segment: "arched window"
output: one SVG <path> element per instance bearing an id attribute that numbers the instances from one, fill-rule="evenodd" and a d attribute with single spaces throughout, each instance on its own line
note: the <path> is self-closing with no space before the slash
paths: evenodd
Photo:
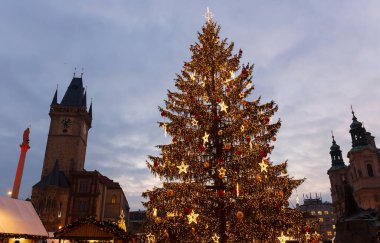
<path id="1" fill-rule="evenodd" d="M 111 199 L 111 203 L 114 204 L 116 204 L 116 195 L 112 195 Z"/>
<path id="2" fill-rule="evenodd" d="M 358 170 L 359 179 L 360 178 L 362 177 L 362 173 L 361 170 Z"/>
<path id="3" fill-rule="evenodd" d="M 369 177 L 373 177 L 374 176 L 372 166 L 371 164 L 367 164 L 367 169 L 368 175 Z"/>

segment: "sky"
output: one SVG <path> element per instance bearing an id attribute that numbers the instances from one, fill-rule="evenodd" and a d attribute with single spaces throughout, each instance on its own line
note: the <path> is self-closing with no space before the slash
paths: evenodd
<path id="1" fill-rule="evenodd" d="M 158 154 L 155 145 L 167 143 L 163 131 L 156 123 L 162 119 L 157 107 L 162 104 L 168 89 L 174 89 L 174 79 L 185 61 L 190 59 L 189 47 L 196 41 L 197 33 L 205 22 L 204 14 L 208 6 L 214 14 L 214 20 L 221 25 L 221 36 L 235 43 L 235 53 L 240 47 L 243 51 L 242 63 L 255 63 L 253 99 L 261 95 L 263 102 L 273 100 L 280 106 L 276 116 L 282 123 L 271 159 L 275 164 L 288 160 L 288 173 L 296 178 L 307 178 L 297 191 L 302 203 L 302 194 L 321 193 L 323 200 L 331 200 L 327 170 L 331 167 L 330 150 L 332 129 L 345 158 L 351 146 L 349 127 L 352 117 L 350 107 L 352 105 L 358 118 L 375 137 L 380 134 L 379 114 L 380 76 L 380 1 L 320 0 L 241 0 L 237 1 L 221 0 L 133 0 L 105 1 L 91 0 L 23 1 L 5 0 L 0 5 L 0 195 L 4 195 L 12 187 L 20 150 L 24 128 L 31 126 L 30 141 L 31 148 L 28 152 L 22 181 L 20 198 L 30 197 L 32 187 L 40 178 L 50 120 L 48 114 L 51 101 L 58 84 L 58 98 L 60 102 L 73 76 L 75 66 L 78 76 L 83 67 L 83 80 L 88 92 L 87 98 L 93 98 L 93 123 L 89 133 L 85 169 L 98 171 L 121 184 L 132 210 L 143 209 L 141 193 L 161 183 L 147 169 L 145 162 L 148 155 Z M 295 204 L 296 192 L 291 196 L 291 205 Z"/>

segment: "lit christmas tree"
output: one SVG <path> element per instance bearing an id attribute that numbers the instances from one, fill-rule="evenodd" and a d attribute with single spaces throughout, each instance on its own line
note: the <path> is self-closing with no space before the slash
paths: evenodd
<path id="1" fill-rule="evenodd" d="M 272 123 L 271 118 L 279 107 L 273 102 L 260 104 L 260 99 L 249 100 L 249 95 L 254 88 L 252 81 L 253 65 L 239 65 L 243 51 L 233 54 L 233 43 L 227 43 L 227 39 L 219 39 L 220 27 L 211 20 L 211 13 L 207 11 L 207 21 L 198 35 L 198 42 L 190 47 L 192 54 L 191 61 L 185 62 L 180 74 L 176 76 L 175 83 L 178 91 L 168 91 L 168 97 L 165 101 L 165 108 L 159 107 L 163 120 L 160 125 L 168 135 L 172 136 L 172 143 L 165 145 L 159 145 L 161 152 L 160 156 L 150 156 L 147 164 L 152 173 L 164 181 L 163 186 L 143 193 L 144 197 L 150 199 L 143 204 L 147 209 L 148 222 L 146 228 L 148 242 L 276 242 L 282 234 L 299 234 L 301 230 L 302 214 L 287 207 L 292 191 L 303 182 L 289 177 L 286 170 L 287 166 L 286 162 L 274 165 L 268 157 L 273 148 L 272 144 L 281 125 L 279 121 Z"/>

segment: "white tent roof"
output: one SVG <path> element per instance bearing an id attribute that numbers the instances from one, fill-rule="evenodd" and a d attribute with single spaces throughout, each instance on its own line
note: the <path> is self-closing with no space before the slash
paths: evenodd
<path id="1" fill-rule="evenodd" d="M 0 233 L 17 234 L 23 234 L 37 236 L 48 236 L 48 234 L 35 210 L 31 202 L 22 200 L 14 199 L 8 197 L 0 196 Z"/>

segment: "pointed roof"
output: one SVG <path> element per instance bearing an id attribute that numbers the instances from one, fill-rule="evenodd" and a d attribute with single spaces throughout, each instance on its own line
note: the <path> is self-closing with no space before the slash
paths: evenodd
<path id="1" fill-rule="evenodd" d="M 51 105 L 57 105 L 58 104 L 57 99 L 57 95 L 58 89 L 56 89 L 53 99 L 51 103 Z"/>
<path id="2" fill-rule="evenodd" d="M 52 171 L 46 176 L 41 179 L 38 183 L 33 186 L 34 187 L 38 187 L 43 189 L 49 186 L 68 187 L 69 187 L 69 183 L 68 180 L 65 175 L 64 172 L 59 170 L 58 160 L 56 160 Z"/>
<path id="3" fill-rule="evenodd" d="M 0 238 L 23 238 L 28 239 L 43 240 L 48 238 L 48 233 L 44 227 L 42 223 L 31 202 L 22 200 L 15 199 L 3 196 L 0 196 L 0 209 L 1 213 L 0 228 Z"/>
<path id="4" fill-rule="evenodd" d="M 92 119 L 92 100 L 90 106 L 89 110 L 89 114 L 91 121 Z"/>
<path id="5" fill-rule="evenodd" d="M 342 155 L 342 151 L 340 150 L 340 146 L 336 143 L 334 135 L 332 133 L 332 145 L 330 148 L 330 152 L 332 165 L 328 172 L 334 171 L 340 169 L 348 167 L 344 163 Z"/>
<path id="6" fill-rule="evenodd" d="M 82 101 L 82 106 L 87 107 L 87 91 L 85 91 Z"/>
<path id="7" fill-rule="evenodd" d="M 83 99 L 85 98 L 82 78 L 74 77 L 73 78 L 61 102 L 61 105 L 68 106 L 83 106 Z"/>
<path id="8" fill-rule="evenodd" d="M 352 119 L 353 121 L 350 126 L 351 130 L 358 128 L 361 128 L 362 127 L 362 123 L 358 121 L 353 110 L 352 111 L 353 118 Z"/>
<path id="9" fill-rule="evenodd" d="M 350 126 L 350 132 L 352 140 L 352 147 L 351 151 L 358 150 L 359 148 L 359 150 L 367 146 L 368 146 L 368 142 L 366 134 L 367 133 L 366 130 L 361 122 L 358 121 L 353 110 L 352 111 L 353 118 L 352 119 L 353 121 Z"/>

